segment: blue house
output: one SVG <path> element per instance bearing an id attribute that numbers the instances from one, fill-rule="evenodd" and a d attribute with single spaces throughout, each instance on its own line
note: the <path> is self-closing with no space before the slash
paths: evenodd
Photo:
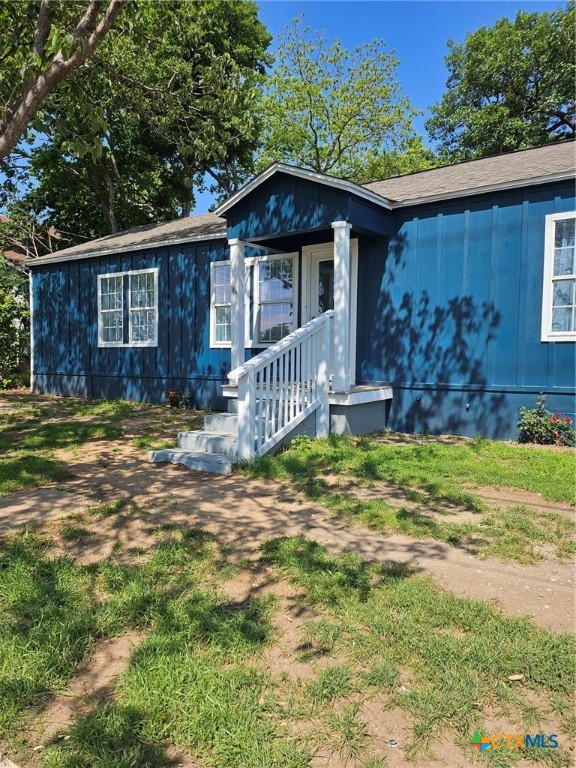
<path id="1" fill-rule="evenodd" d="M 191 393 L 197 405 L 228 412 L 207 417 L 204 431 L 179 435 L 179 450 L 151 457 L 228 472 L 230 460 L 263 454 L 299 431 L 364 433 L 388 426 L 395 430 L 514 438 L 520 406 L 532 406 L 539 391 L 547 394 L 550 407 L 574 416 L 576 323 L 575 188 L 575 143 L 563 142 L 362 185 L 278 163 L 267 169 L 210 214 L 130 230 L 58 252 L 31 262 L 33 392 L 66 395 L 160 401 L 171 388 Z"/>

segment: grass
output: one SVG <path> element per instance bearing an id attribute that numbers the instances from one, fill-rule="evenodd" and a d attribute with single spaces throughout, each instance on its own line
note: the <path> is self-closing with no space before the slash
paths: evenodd
<path id="1" fill-rule="evenodd" d="M 14 744 L 25 729 L 25 716 L 61 689 L 99 638 L 114 636 L 134 627 L 146 632 L 146 639 L 137 649 L 113 699 L 99 705 L 69 728 L 66 741 L 54 740 L 40 755 L 43 767 L 166 766 L 169 762 L 165 749 L 166 737 L 179 749 L 202 753 L 213 765 L 261 768 L 280 766 L 299 768 L 307 764 L 307 751 L 266 715 L 268 675 L 252 666 L 258 652 L 273 636 L 270 620 L 275 602 L 269 597 L 251 601 L 241 607 L 229 605 L 216 588 L 205 584 L 214 559 L 211 538 L 199 530 L 158 531 L 158 542 L 147 561 L 138 565 L 121 565 L 111 560 L 83 567 L 66 558 L 50 559 L 47 538 L 23 534 L 3 539 L 0 569 L 0 735 Z"/>
<path id="2" fill-rule="evenodd" d="M 331 436 L 329 438 L 298 442 L 296 446 L 276 456 L 268 455 L 257 460 L 248 468 L 251 473 L 273 479 L 295 477 L 312 482 L 326 471 L 348 474 L 365 480 L 382 481 L 405 490 L 425 493 L 429 500 L 461 505 L 473 510 L 481 508 L 482 502 L 473 492 L 475 486 L 509 487 L 539 493 L 547 500 L 574 503 L 576 492 L 574 480 L 574 453 L 570 451 L 556 452 L 525 446 L 483 439 L 479 439 L 449 443 L 431 439 L 423 443 L 414 444 L 402 441 L 387 443 L 375 439 Z"/>
<path id="3" fill-rule="evenodd" d="M 159 525 L 154 548 L 134 565 L 111 559 L 83 566 L 66 557 L 51 557 L 49 536 L 25 532 L 2 539 L 0 549 L 0 740 L 20 745 L 19 760 L 26 762 L 35 743 L 26 744 L 26 725 L 38 707 L 63 688 L 99 640 L 137 628 L 142 637 L 112 695 L 96 703 L 34 757 L 43 768 L 127 768 L 131 766 L 168 767 L 175 754 L 189 754 L 193 762 L 225 768 L 305 768 L 316 751 L 336 751 L 344 763 L 383 766 L 362 704 L 374 698 L 387 709 L 400 709 L 413 728 L 411 741 L 401 745 L 411 757 L 423 752 L 440 737 L 463 744 L 496 710 L 519 727 L 561 733 L 561 750 L 555 750 L 553 766 L 569 765 L 565 734 L 570 733 L 576 649 L 573 639 L 536 628 L 527 620 L 506 618 L 490 605 L 455 597 L 405 569 L 370 566 L 356 555 L 330 556 L 324 548 L 301 537 L 273 539 L 263 546 L 261 564 L 292 583 L 301 608 L 311 606 L 315 616 L 302 626 L 302 656 L 291 665 L 308 664 L 315 672 L 311 679 L 272 674 L 260 656 L 279 640 L 272 621 L 279 605 L 271 593 L 234 605 L 219 590 L 222 559 L 213 537 L 202 530 Z M 520 687 L 507 679 L 512 673 L 525 675 Z M 501 765 L 511 765 L 512 756 L 502 750 Z M 318 668 L 314 663 L 328 655 L 331 665 Z M 66 539 L 61 523 L 55 530 Z"/>
<path id="4" fill-rule="evenodd" d="M 33 418 L 14 419 L 12 413 L 9 418 L 1 417 L 0 426 L 0 496 L 8 495 L 17 490 L 63 481 L 71 477 L 72 473 L 65 463 L 55 456 L 55 450 L 73 450 L 93 440 L 114 440 L 122 436 L 122 429 L 115 424 L 107 422 L 88 423 L 68 420 L 64 421 L 46 420 L 46 414 L 42 412 Z"/>
<path id="5" fill-rule="evenodd" d="M 77 665 L 91 649 L 102 631 L 97 619 L 98 606 L 90 588 L 91 577 L 67 557 L 53 559 L 44 554 L 49 544 L 46 538 L 25 532 L 19 536 L 0 538 L 0 735 L 10 734 L 26 709 L 43 703 L 73 675 Z"/>
<path id="6" fill-rule="evenodd" d="M 407 749 L 413 756 L 436 738 L 450 732 L 463 744 L 473 730 L 482 730 L 487 712 L 501 711 L 529 723 L 553 730 L 562 724 L 573 735 L 571 718 L 576 652 L 574 637 L 553 634 L 535 627 L 525 619 L 506 618 L 490 605 L 454 596 L 437 588 L 430 579 L 368 565 L 356 555 L 332 556 L 316 543 L 297 537 L 277 539 L 264 545 L 264 558 L 280 570 L 331 625 L 341 630 L 328 632 L 317 620 L 308 625 L 313 638 L 329 639 L 331 653 L 347 659 L 347 666 L 321 673 L 309 691 L 317 699 L 320 693 L 325 701 L 347 694 L 353 689 L 382 691 L 389 696 L 388 707 L 399 707 L 412 718 L 414 739 Z M 328 713 L 326 722 L 344 755 L 356 756 L 367 736 L 357 705 L 348 701 L 338 714 Z M 549 711 L 541 712 L 526 698 L 529 691 L 549 700 Z M 525 675 L 521 688 L 516 688 L 507 678 L 515 672 Z M 568 752 L 555 755 L 556 765 L 569 765 Z M 408 682 L 405 693 L 398 693 L 398 684 L 404 677 Z M 502 764 L 509 765 L 513 755 L 508 755 Z M 356 668 L 356 678 L 347 671 Z"/>
<path id="7" fill-rule="evenodd" d="M 199 417 L 154 404 L 120 401 L 89 401 L 72 398 L 40 397 L 18 393 L 4 393 L 1 398 L 11 409 L 5 413 L 0 412 L 0 496 L 6 496 L 20 490 L 66 481 L 73 476 L 73 464 L 86 456 L 82 449 L 95 440 L 110 443 L 112 452 L 120 446 L 111 446 L 125 436 L 130 436 L 132 445 L 143 450 L 173 447 L 175 433 L 191 422 L 195 424 Z M 96 460 L 103 466 L 109 466 L 109 457 L 101 456 Z M 66 452 L 66 461 L 59 454 L 60 450 Z"/>
<path id="8" fill-rule="evenodd" d="M 87 514 L 104 518 L 113 516 L 123 511 L 128 505 L 128 500 L 124 498 L 119 498 L 110 502 L 106 502 L 87 509 Z"/>
<path id="9" fill-rule="evenodd" d="M 572 502 L 574 498 L 574 455 L 570 452 L 555 452 L 485 440 L 461 441 L 454 444 L 436 441 L 415 445 L 405 442 L 386 443 L 370 438 L 332 437 L 325 440 L 302 440 L 281 454 L 259 458 L 241 469 L 252 475 L 276 481 L 287 479 L 296 490 L 351 522 L 358 521 L 374 529 L 400 533 L 417 538 L 433 538 L 483 554 L 526 563 L 541 559 L 545 550 L 550 550 L 563 559 L 572 557 L 576 551 L 574 522 L 563 515 L 519 505 L 507 509 L 490 507 L 474 490 L 478 486 L 508 487 L 529 490 L 551 500 Z M 405 504 L 392 503 L 373 489 L 379 483 L 404 498 Z M 326 479 L 326 475 L 337 475 L 350 483 L 336 487 Z M 468 513 L 468 519 L 453 520 L 454 513 L 461 510 Z"/>

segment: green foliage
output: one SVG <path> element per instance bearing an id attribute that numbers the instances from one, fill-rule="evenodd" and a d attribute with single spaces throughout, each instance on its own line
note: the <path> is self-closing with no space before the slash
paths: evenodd
<path id="1" fill-rule="evenodd" d="M 518 423 L 519 441 L 524 443 L 553 444 L 568 446 L 576 446 L 576 432 L 570 418 L 563 415 L 559 412 L 553 413 L 546 408 L 546 396 L 542 394 L 538 397 L 536 407 L 532 409 L 520 407 L 520 418 Z"/>
<path id="2" fill-rule="evenodd" d="M 195 405 L 194 395 L 191 393 L 185 393 L 180 390 L 173 390 L 173 389 L 166 392 L 165 396 L 168 406 L 172 408 L 189 409 L 193 409 Z"/>
<path id="3" fill-rule="evenodd" d="M 427 121 L 426 127 L 432 139 L 440 142 L 440 149 L 452 159 L 463 160 L 536 146 L 556 139 L 573 138 L 575 134 L 574 89 L 574 43 L 575 5 L 571 0 L 565 7 L 540 14 L 518 11 L 513 22 L 503 17 L 492 27 L 483 27 L 466 36 L 464 44 L 449 41 L 449 53 L 446 59 L 449 75 L 446 92 L 441 101 L 432 107 L 432 118 Z"/>
<path id="4" fill-rule="evenodd" d="M 266 84 L 266 92 L 261 105 L 263 128 L 263 150 L 259 158 L 259 168 L 263 169 L 273 161 L 280 161 L 326 173 L 360 183 L 409 170 L 418 170 L 433 166 L 433 153 L 423 148 L 421 140 L 414 135 L 412 119 L 415 114 L 397 81 L 397 59 L 385 49 L 383 41 L 377 40 L 358 46 L 353 51 L 345 50 L 338 39 L 330 43 L 322 33 L 311 35 L 309 27 L 303 27 L 301 15 L 288 27 L 280 38 L 274 70 Z"/>
<path id="5" fill-rule="evenodd" d="M 28 382 L 29 374 L 29 296 L 28 279 L 24 274 L 16 270 L 4 257 L 0 251 L 0 389 L 24 385 Z"/>
<path id="6" fill-rule="evenodd" d="M 128 3 L 115 26 L 92 59 L 58 87 L 57 92 L 48 98 L 35 128 L 48 138 L 27 150 L 29 158 L 22 174 L 14 167 L 8 210 L 30 212 L 37 220 L 50 222 L 74 243 L 132 227 L 188 215 L 207 173 L 212 179 L 218 195 L 231 193 L 249 174 L 259 127 L 250 110 L 269 59 L 265 52 L 271 37 L 258 19 L 256 4 L 250 1 L 224 3 L 211 0 L 200 3 L 179 0 L 169 3 Z M 17 187 L 26 187 L 23 196 Z"/>
<path id="7" fill-rule="evenodd" d="M 3 735 L 13 727 L 27 707 L 41 705 L 73 675 L 77 665 L 92 647 L 100 633 L 96 617 L 97 607 L 95 598 L 88 588 L 89 577 L 68 558 L 50 559 L 43 553 L 47 543 L 43 538 L 25 533 L 13 538 L 0 538 L 0 729 Z"/>
<path id="8" fill-rule="evenodd" d="M 107 422 L 91 423 L 70 420 L 59 422 L 45 420 L 41 417 L 16 421 L 0 419 L 0 496 L 8 495 L 19 489 L 38 486 L 52 482 L 67 479 L 72 475 L 66 465 L 55 457 L 54 450 L 70 450 L 78 448 L 91 440 L 110 440 L 122 436 L 122 430 L 118 425 Z"/>
<path id="9" fill-rule="evenodd" d="M 313 440 L 274 456 L 268 455 L 254 461 L 246 470 L 252 474 L 270 478 L 290 478 L 298 480 L 320 499 L 324 490 L 315 484 L 328 473 L 347 473 L 363 480 L 385 482 L 397 487 L 416 501 L 423 500 L 434 507 L 443 502 L 463 506 L 473 511 L 480 511 L 485 506 L 473 492 L 474 485 L 518 488 L 537 493 L 550 500 L 572 503 L 574 495 L 573 474 L 573 456 L 567 452 L 536 451 L 528 447 L 490 440 L 462 440 L 454 443 L 431 439 L 425 441 L 380 441 L 375 438 L 331 437 L 324 440 Z"/>
<path id="10" fill-rule="evenodd" d="M 416 538 L 433 538 L 484 556 L 493 555 L 501 559 L 527 563 L 542 559 L 543 548 L 552 549 L 558 558 L 571 558 L 575 545 L 576 524 L 565 516 L 518 505 L 508 509 L 492 508 L 472 491 L 474 484 L 522 487 L 559 501 L 574 502 L 573 457 L 569 454 L 534 450 L 490 441 L 485 439 L 453 445 L 432 441 L 424 445 L 382 443 L 366 438 L 333 438 L 293 442 L 288 451 L 256 460 L 244 470 L 271 479 L 288 478 L 293 488 L 338 516 L 352 522 L 359 522 L 375 530 L 400 533 Z M 333 473 L 352 482 L 340 482 L 336 488 L 324 479 Z M 452 515 L 466 509 L 473 513 L 468 520 L 453 520 Z M 397 499 L 391 503 L 387 496 L 389 492 Z M 405 504 L 399 503 L 398 495 L 404 496 Z"/>

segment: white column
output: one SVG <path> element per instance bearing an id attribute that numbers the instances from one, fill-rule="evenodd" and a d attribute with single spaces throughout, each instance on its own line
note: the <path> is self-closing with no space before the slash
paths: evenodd
<path id="1" fill-rule="evenodd" d="M 239 239 L 235 238 L 228 241 L 230 249 L 231 275 L 230 279 L 231 283 L 231 366 L 232 370 L 243 364 L 245 360 L 245 272 L 244 245 Z"/>
<path id="2" fill-rule="evenodd" d="M 344 220 L 331 223 L 334 230 L 334 346 L 333 375 L 332 390 L 337 391 L 349 391 L 351 384 L 350 357 L 350 235 L 351 225 Z"/>

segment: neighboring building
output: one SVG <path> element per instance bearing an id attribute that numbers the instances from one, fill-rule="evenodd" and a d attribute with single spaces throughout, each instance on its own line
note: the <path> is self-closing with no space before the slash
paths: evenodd
<path id="1" fill-rule="evenodd" d="M 19 234 L 10 231 L 10 236 L 2 229 L 1 225 L 10 225 L 10 218 L 6 215 L 0 213 L 0 255 L 17 268 L 22 270 L 31 259 L 51 254 L 54 242 L 64 241 L 63 235 L 52 226 L 40 233 L 36 232 L 33 225 L 25 233 L 22 227 Z"/>
<path id="2" fill-rule="evenodd" d="M 192 391 L 198 405 L 223 406 L 222 394 L 240 397 L 241 420 L 255 415 L 269 424 L 255 444 L 262 453 L 275 442 L 268 432 L 288 435 L 295 424 L 284 414 L 293 406 L 291 386 L 300 387 L 299 421 L 324 412 L 310 406 L 318 400 L 314 382 L 320 380 L 320 329 L 334 309 L 330 389 L 331 424 L 336 431 L 361 432 L 388 426 L 395 430 L 515 438 L 519 407 L 533 405 L 539 392 L 546 392 L 550 408 L 574 415 L 576 318 L 575 199 L 575 144 L 569 141 L 361 185 L 275 163 L 211 214 L 132 230 L 58 252 L 31 263 L 34 303 L 33 388 L 36 392 L 160 401 L 170 389 Z M 277 341 L 317 316 L 305 333 L 316 339 L 290 358 L 283 348 L 298 346 L 298 340 Z M 264 355 L 232 377 L 239 389 L 221 389 L 229 371 L 264 351 Z M 246 444 L 239 454 L 252 455 Z"/>

